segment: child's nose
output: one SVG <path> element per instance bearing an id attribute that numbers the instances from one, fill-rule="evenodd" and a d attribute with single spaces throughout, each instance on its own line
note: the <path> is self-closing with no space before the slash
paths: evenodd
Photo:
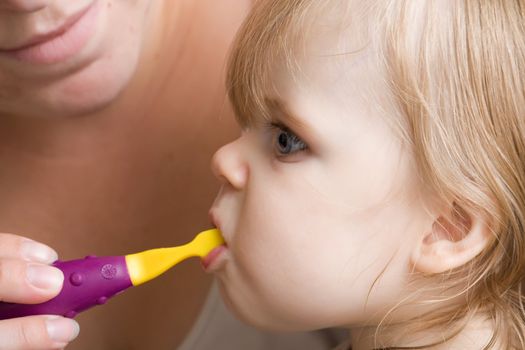
<path id="1" fill-rule="evenodd" d="M 247 164 L 242 154 L 242 149 L 240 146 L 240 139 L 225 145 L 218 150 L 214 155 L 211 162 L 211 167 L 213 172 L 217 178 L 225 180 L 234 188 L 239 190 L 245 187 L 248 174 L 248 169 Z"/>
<path id="2" fill-rule="evenodd" d="M 45 7 L 49 4 L 51 0 L 0 0 L 0 9 L 4 9 L 17 11 L 22 12 L 32 12 L 37 11 Z"/>

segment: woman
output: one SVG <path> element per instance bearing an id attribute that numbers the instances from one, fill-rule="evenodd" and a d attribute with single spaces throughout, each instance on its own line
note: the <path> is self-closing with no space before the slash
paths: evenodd
<path id="1" fill-rule="evenodd" d="M 207 208 L 214 195 L 216 184 L 209 171 L 209 159 L 216 148 L 238 132 L 232 122 L 223 87 L 224 61 L 232 36 L 251 4 L 248 0 L 197 1 L 101 0 L 0 0 L 0 198 L 0 231 L 20 234 L 53 247 L 61 259 L 74 259 L 88 254 L 107 255 L 125 254 L 155 247 L 175 245 L 187 241 L 197 232 L 208 227 Z M 198 262 L 187 262 L 156 281 L 121 295 L 104 306 L 78 316 L 83 335 L 75 343 L 74 349 L 174 349 L 193 324 L 207 293 L 211 280 L 202 273 Z M 29 256 L 35 261 L 46 262 L 53 259 L 53 253 L 39 246 L 33 250 L 17 236 L 2 235 L 0 239 L 0 297 L 7 301 L 30 302 L 47 299 L 58 292 L 62 277 L 39 262 L 30 274 L 38 287 L 30 287 L 25 279 Z M 46 349 L 64 347 L 76 334 L 75 324 L 61 318 L 46 321 L 42 316 L 0 322 L 0 349 Z M 48 329 L 55 335 L 55 342 L 49 338 Z"/>

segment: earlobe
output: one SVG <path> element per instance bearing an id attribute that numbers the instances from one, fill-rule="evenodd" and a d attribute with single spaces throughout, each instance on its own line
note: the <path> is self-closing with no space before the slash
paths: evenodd
<path id="1" fill-rule="evenodd" d="M 411 256 L 411 262 L 415 270 L 424 273 L 432 274 L 445 272 L 461 266 L 465 264 L 474 258 L 479 254 L 488 246 L 492 239 L 490 232 L 490 228 L 485 218 L 479 213 L 468 211 L 453 203 L 448 213 L 444 213 L 438 216 L 432 224 L 432 227 L 422 235 Z"/>

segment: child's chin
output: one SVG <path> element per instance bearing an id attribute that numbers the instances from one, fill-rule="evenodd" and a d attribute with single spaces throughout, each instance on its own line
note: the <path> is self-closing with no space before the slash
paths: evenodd
<path id="1" fill-rule="evenodd" d="M 228 294 L 223 289 L 223 287 L 220 283 L 221 296 L 227 308 L 237 319 L 246 324 L 262 330 L 274 332 L 291 332 L 311 330 L 309 327 L 301 327 L 302 323 L 301 321 L 286 323 L 282 322 L 283 317 L 279 316 L 272 317 L 272 315 L 265 313 L 256 307 L 250 307 L 250 305 L 240 305 L 230 298 Z"/>

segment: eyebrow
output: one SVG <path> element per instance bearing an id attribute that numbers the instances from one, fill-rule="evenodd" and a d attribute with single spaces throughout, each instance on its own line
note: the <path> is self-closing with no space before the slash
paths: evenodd
<path id="1" fill-rule="evenodd" d="M 312 135 L 314 129 L 297 116 L 287 107 L 285 102 L 278 98 L 272 97 L 266 97 L 264 100 L 267 107 L 272 113 L 273 116 L 275 112 L 277 112 L 279 121 L 283 121 L 288 126 L 295 131 L 297 131 L 300 133 L 305 133 L 308 135 Z"/>

